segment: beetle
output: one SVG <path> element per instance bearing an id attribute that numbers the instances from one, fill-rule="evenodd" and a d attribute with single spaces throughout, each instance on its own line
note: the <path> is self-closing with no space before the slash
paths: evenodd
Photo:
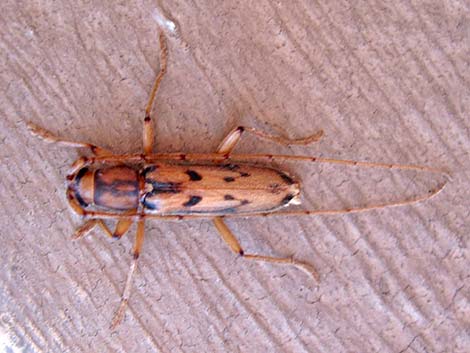
<path id="1" fill-rule="evenodd" d="M 260 138 L 270 140 L 283 145 L 305 145 L 319 140 L 323 134 L 322 130 L 306 138 L 294 140 L 268 134 L 255 128 L 238 126 L 223 139 L 215 153 L 153 153 L 154 134 L 151 113 L 155 97 L 167 68 L 168 51 L 163 33 L 159 37 L 160 47 L 160 70 L 156 78 L 146 107 L 143 123 L 143 153 L 118 155 L 94 144 L 66 140 L 30 122 L 28 126 L 31 133 L 47 142 L 60 144 L 67 147 L 86 148 L 91 153 L 91 157 L 81 157 L 74 162 L 69 175 L 66 195 L 72 210 L 86 220 L 74 233 L 73 239 L 80 239 L 98 225 L 109 237 L 121 238 L 133 223 L 137 222 L 137 232 L 133 250 L 133 257 L 119 306 L 112 321 L 111 328 L 115 328 L 123 319 L 129 298 L 133 276 L 143 244 L 145 219 L 156 219 L 208 218 L 212 220 L 222 238 L 234 253 L 251 260 L 292 265 L 306 272 L 318 281 L 320 277 L 313 265 L 290 257 L 278 257 L 245 253 L 238 240 L 224 222 L 224 218 L 278 215 L 300 215 L 341 214 L 365 211 L 390 206 L 408 205 L 431 198 L 444 188 L 444 183 L 428 194 L 399 202 L 338 210 L 281 210 L 288 206 L 300 203 L 301 186 L 299 181 L 285 171 L 266 165 L 255 164 L 259 161 L 270 162 L 289 160 L 316 163 L 331 163 L 370 168 L 403 169 L 445 174 L 442 170 L 424 166 L 391 164 L 332 159 L 308 156 L 260 154 L 232 154 L 233 150 L 244 133 L 250 133 Z M 118 220 L 115 229 L 111 231 L 105 223 L 106 219 Z"/>

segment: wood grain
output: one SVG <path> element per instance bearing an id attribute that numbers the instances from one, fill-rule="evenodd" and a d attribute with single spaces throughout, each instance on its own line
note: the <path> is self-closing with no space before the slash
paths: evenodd
<path id="1" fill-rule="evenodd" d="M 287 2 L 255 1 L 137 1 L 132 3 L 108 1 L 4 1 L 0 6 L 0 175 L 2 255 L 0 259 L 0 340 L 3 350 L 36 352 L 466 352 L 470 345 L 469 262 L 470 136 L 470 6 L 464 1 L 399 0 L 387 3 L 366 0 L 352 3 L 338 0 L 326 2 L 295 0 Z M 125 281 L 135 229 L 119 241 L 113 241 L 97 231 L 77 243 L 69 239 L 80 222 L 66 205 L 64 179 L 77 152 L 48 145 L 30 137 L 24 123 L 29 120 L 67 138 L 94 143 L 118 153 L 141 151 L 144 109 L 158 66 L 158 21 L 168 36 L 169 65 L 153 110 L 157 132 L 155 151 L 213 152 L 228 130 L 240 124 L 296 138 L 324 129 L 326 136 L 312 147 L 283 148 L 248 136 L 237 150 L 241 152 L 299 153 L 371 161 L 420 164 L 448 169 L 453 178 L 437 198 L 417 205 L 348 216 L 235 220 L 227 221 L 247 251 L 276 255 L 290 255 L 315 264 L 323 279 L 318 284 L 296 269 L 247 262 L 232 255 L 209 221 L 147 223 L 145 243 L 126 319 L 115 333 L 107 330 Z M 390 174 L 342 167 L 309 170 L 292 164 L 292 173 L 311 178 L 304 202 L 317 207 L 346 206 L 423 192 L 439 181 L 416 172 Z"/>

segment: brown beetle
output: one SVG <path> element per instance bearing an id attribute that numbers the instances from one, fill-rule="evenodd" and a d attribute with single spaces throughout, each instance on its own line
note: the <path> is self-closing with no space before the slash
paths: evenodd
<path id="1" fill-rule="evenodd" d="M 155 96 L 167 66 L 167 47 L 162 33 L 160 39 L 161 53 L 160 70 L 153 87 L 145 112 L 143 135 L 143 154 L 114 155 L 109 151 L 95 145 L 63 139 L 31 123 L 27 124 L 30 131 L 47 142 L 57 143 L 68 147 L 87 148 L 94 156 L 79 158 L 72 166 L 72 170 L 68 177 L 67 198 L 73 210 L 87 220 L 74 234 L 74 239 L 82 238 L 96 226 L 100 226 L 109 237 L 121 238 L 133 223 L 137 221 L 137 234 L 133 251 L 133 258 L 119 307 L 110 326 L 115 327 L 122 321 L 128 301 L 132 280 L 144 239 L 144 221 L 149 218 L 167 219 L 200 218 L 212 219 L 221 236 L 233 252 L 251 260 L 293 265 L 305 271 L 319 281 L 319 276 L 312 265 L 289 257 L 276 257 L 245 253 L 236 238 L 226 225 L 222 218 L 276 215 L 295 215 L 340 214 L 364 211 L 389 206 L 405 205 L 425 200 L 435 195 L 443 189 L 445 183 L 427 195 L 399 202 L 350 209 L 328 210 L 306 210 L 278 211 L 288 205 L 300 203 L 300 183 L 286 172 L 267 166 L 254 166 L 254 162 L 264 161 L 268 162 L 290 160 L 317 163 L 330 163 L 373 168 L 405 169 L 444 174 L 441 170 L 422 166 L 387 164 L 313 157 L 309 156 L 235 154 L 231 153 L 243 134 L 247 132 L 284 145 L 300 144 L 304 145 L 320 140 L 322 131 L 303 139 L 293 140 L 270 135 L 250 127 L 237 127 L 230 132 L 213 154 L 151 153 L 154 137 L 152 120 L 150 114 Z M 104 218 L 118 220 L 114 232 L 103 223 Z"/>

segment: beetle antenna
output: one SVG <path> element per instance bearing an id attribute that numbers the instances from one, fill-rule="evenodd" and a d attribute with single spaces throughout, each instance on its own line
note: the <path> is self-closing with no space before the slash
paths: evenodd
<path id="1" fill-rule="evenodd" d="M 300 216 L 304 215 L 308 216 L 319 215 L 333 215 L 357 213 L 391 207 L 405 206 L 421 202 L 433 198 L 443 190 L 447 183 L 446 181 L 428 194 L 401 201 L 386 203 L 371 205 L 367 206 L 338 209 L 301 210 L 285 211 L 279 211 L 271 213 L 239 214 L 240 215 L 232 214 L 223 215 L 226 218 L 236 217 L 269 216 Z"/>

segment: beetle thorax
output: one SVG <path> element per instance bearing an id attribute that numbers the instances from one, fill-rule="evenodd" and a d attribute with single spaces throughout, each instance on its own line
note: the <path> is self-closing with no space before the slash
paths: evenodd
<path id="1" fill-rule="evenodd" d="M 83 168 L 78 172 L 70 185 L 78 202 L 84 207 L 92 205 L 114 210 L 128 210 L 137 208 L 139 200 L 139 183 L 138 172 L 133 168 L 126 166 L 114 166 L 112 167 L 101 168 L 94 170 L 90 170 L 87 168 Z"/>

